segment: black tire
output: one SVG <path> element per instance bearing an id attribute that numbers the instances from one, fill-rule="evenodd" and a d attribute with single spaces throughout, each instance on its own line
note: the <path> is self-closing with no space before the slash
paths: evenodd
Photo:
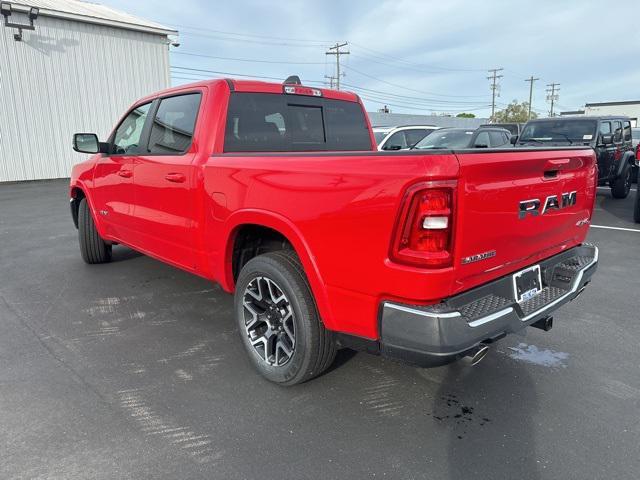
<path id="1" fill-rule="evenodd" d="M 235 296 L 235 312 L 240 335 L 251 362 L 258 372 L 270 381 L 286 386 L 296 385 L 312 379 L 328 368 L 335 358 L 337 346 L 332 332 L 324 328 L 319 316 L 313 296 L 299 259 L 294 252 L 284 250 L 268 253 L 254 257 L 244 265 L 238 277 Z M 275 357 L 267 355 L 267 343 L 259 344 L 257 348 L 253 342 L 268 338 L 270 342 L 274 335 L 285 336 L 285 331 L 275 335 L 271 324 L 265 320 L 261 321 L 263 337 L 259 337 L 256 333 L 257 328 L 250 332 L 250 327 L 261 322 L 252 323 L 254 318 L 266 318 L 267 308 L 263 308 L 263 313 L 256 317 L 252 311 L 245 307 L 245 301 L 261 303 L 248 295 L 247 290 L 261 281 L 269 281 L 285 298 L 278 305 L 285 305 L 286 311 L 291 312 L 293 318 L 286 316 L 293 323 L 294 341 L 288 358 L 284 364 L 278 365 L 277 343 Z M 264 305 L 250 304 L 256 310 L 262 309 Z M 262 290 L 252 290 L 262 296 Z M 276 308 L 275 312 L 285 310 Z M 280 337 L 274 340 L 279 341 Z"/>
<path id="2" fill-rule="evenodd" d="M 631 180 L 632 170 L 631 166 L 627 165 L 624 170 L 622 174 L 615 180 L 611 184 L 611 192 L 613 197 L 619 199 L 623 199 L 627 197 L 630 191 L 631 185 Z"/>
<path id="3" fill-rule="evenodd" d="M 634 220 L 636 223 L 640 223 L 640 188 L 638 188 L 636 192 L 636 195 L 634 205 Z"/>
<path id="4" fill-rule="evenodd" d="M 82 259 L 87 263 L 92 264 L 106 263 L 111 260 L 112 252 L 112 246 L 104 241 L 97 232 L 93 218 L 87 202 L 84 198 L 80 201 L 78 213 L 78 222 L 79 242 Z"/>

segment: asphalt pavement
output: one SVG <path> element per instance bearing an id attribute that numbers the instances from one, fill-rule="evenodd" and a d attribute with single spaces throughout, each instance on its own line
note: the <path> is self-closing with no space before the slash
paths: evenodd
<path id="1" fill-rule="evenodd" d="M 483 362 L 472 368 L 459 363 L 435 369 L 416 368 L 344 349 L 329 372 L 308 383 L 290 388 L 277 387 L 256 375 L 244 353 L 232 318 L 232 298 L 215 285 L 118 245 L 112 264 L 85 266 L 80 257 L 76 232 L 69 214 L 66 180 L 0 185 L 0 479 L 62 479 L 346 479 L 377 478 L 406 479 L 636 479 L 640 477 L 640 228 L 632 222 L 632 199 L 613 200 L 607 189 L 600 189 L 589 241 L 600 247 L 600 268 L 583 296 L 555 313 L 554 329 L 548 333 L 533 329 L 501 340 Z"/>

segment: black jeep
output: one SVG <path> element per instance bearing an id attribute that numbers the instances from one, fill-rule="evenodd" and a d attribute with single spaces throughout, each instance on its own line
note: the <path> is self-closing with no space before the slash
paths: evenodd
<path id="1" fill-rule="evenodd" d="M 589 145 L 595 150 L 597 157 L 599 178 L 598 185 L 609 185 L 613 198 L 627 198 L 631 187 L 632 175 L 635 168 L 635 152 L 632 145 L 631 123 L 628 117 L 620 116 L 595 117 L 585 116 L 578 117 L 550 118 L 531 120 L 526 123 L 520 136 L 516 139 L 512 139 L 512 143 L 517 146 L 564 145 Z"/>

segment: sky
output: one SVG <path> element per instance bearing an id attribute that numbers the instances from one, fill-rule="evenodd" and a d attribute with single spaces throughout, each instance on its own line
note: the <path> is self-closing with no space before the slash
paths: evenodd
<path id="1" fill-rule="evenodd" d="M 547 84 L 560 83 L 555 112 L 579 109 L 587 102 L 640 100 L 640 0 L 601 1 L 579 0 L 546 1 L 457 0 L 297 1 L 258 1 L 244 0 L 208 2 L 203 0 L 155 1 L 101 0 L 103 4 L 178 30 L 180 47 L 170 47 L 172 84 L 176 85 L 204 78 L 255 76 L 278 82 L 293 74 L 300 76 L 304 85 L 319 85 L 328 81 L 324 76 L 335 76 L 335 57 L 324 54 L 331 44 L 348 42 L 349 55 L 341 56 L 342 71 L 341 88 L 357 92 L 371 112 L 387 104 L 392 112 L 428 114 L 469 112 L 487 118 L 491 111 L 490 68 L 502 68 L 496 109 L 500 109 L 513 100 L 528 101 L 529 85 L 524 79 L 535 76 L 532 107 L 540 115 L 548 115 Z"/>

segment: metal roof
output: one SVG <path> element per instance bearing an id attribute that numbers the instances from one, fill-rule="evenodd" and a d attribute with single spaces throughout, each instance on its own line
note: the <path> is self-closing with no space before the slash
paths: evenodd
<path id="1" fill-rule="evenodd" d="M 177 31 L 154 22 L 148 21 L 104 5 L 77 0 L 9 0 L 15 11 L 27 11 L 32 7 L 38 7 L 41 15 L 48 16 L 89 23 L 98 24 L 165 35 L 177 35 Z"/>

